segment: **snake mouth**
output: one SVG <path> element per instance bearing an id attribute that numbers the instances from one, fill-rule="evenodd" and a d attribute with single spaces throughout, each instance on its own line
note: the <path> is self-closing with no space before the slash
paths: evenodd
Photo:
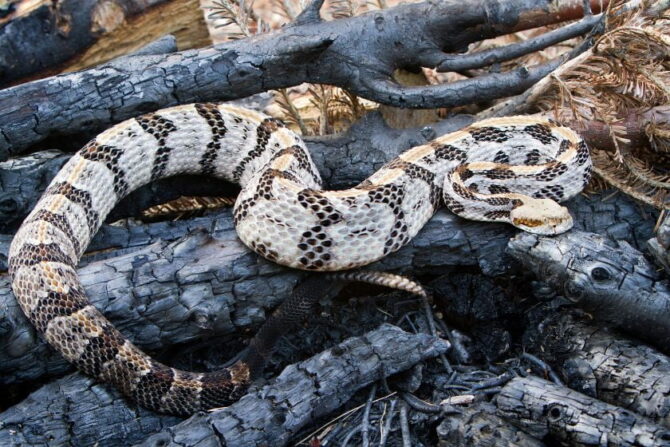
<path id="1" fill-rule="evenodd" d="M 524 218 L 514 218 L 512 223 L 516 226 L 524 226 L 534 228 L 532 227 L 537 227 L 546 223 L 550 223 L 548 219 L 542 220 L 538 219 Z"/>
<path id="2" fill-rule="evenodd" d="M 572 227 L 572 218 L 569 216 L 565 218 L 561 217 L 546 217 L 540 218 L 518 217 L 513 218 L 511 222 L 514 225 L 518 228 L 531 233 L 550 236 L 560 234 L 568 230 Z"/>

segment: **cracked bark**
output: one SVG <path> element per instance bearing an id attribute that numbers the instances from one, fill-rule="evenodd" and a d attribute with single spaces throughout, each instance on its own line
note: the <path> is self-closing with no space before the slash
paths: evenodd
<path id="1" fill-rule="evenodd" d="M 625 447 L 642 446 L 667 446 L 670 442 L 670 432 L 667 428 L 655 424 L 643 417 L 619 407 L 607 404 L 577 392 L 533 376 L 522 378 L 516 378 L 505 385 L 495 400 L 499 415 L 538 439 L 547 439 L 559 445 L 574 446 L 613 445 Z"/>
<path id="2" fill-rule="evenodd" d="M 4 87 L 41 76 L 52 75 L 67 68 L 71 71 L 98 64 L 117 56 L 125 54 L 167 33 L 176 32 L 182 49 L 206 45 L 210 43 L 203 15 L 196 0 L 116 0 L 112 2 L 104 0 L 60 0 L 56 2 L 42 0 L 30 2 L 25 1 L 14 4 L 14 12 L 0 20 L 0 86 Z M 184 28 L 183 23 L 190 23 Z"/>
<path id="3" fill-rule="evenodd" d="M 76 134 L 91 135 L 115 122 L 164 107 L 187 102 L 235 99 L 270 89 L 286 87 L 308 82 L 337 85 L 365 98 L 390 105 L 417 108 L 445 107 L 493 99 L 519 93 L 549 73 L 566 58 L 562 57 L 544 65 L 488 75 L 480 78 L 445 85 L 404 87 L 392 81 L 391 74 L 398 68 L 424 66 L 435 67 L 455 53 L 465 50 L 470 42 L 521 30 L 581 17 L 583 3 L 573 0 L 556 0 L 549 4 L 544 0 L 508 0 L 503 3 L 491 0 L 477 0 L 466 5 L 458 1 L 430 2 L 404 5 L 347 19 L 323 22 L 317 14 L 322 2 L 317 0 L 291 25 L 270 33 L 227 43 L 214 47 L 162 55 L 139 55 L 81 72 L 36 81 L 0 91 L 0 161 L 44 140 Z M 597 13 L 603 2 L 593 0 L 592 6 Z M 404 36 L 402 45 L 396 45 L 397 36 Z"/>
<path id="4" fill-rule="evenodd" d="M 389 128 L 378 113 L 369 113 L 350 128 L 345 135 L 306 138 L 308 147 L 325 183 L 336 189 L 355 184 L 370 175 L 384 163 L 413 146 L 422 144 L 434 138 L 454 131 L 471 123 L 473 119 L 466 115 L 458 115 L 431 125 L 418 128 L 399 130 Z M 63 164 L 69 159 L 70 155 L 53 150 L 36 153 L 0 163 L 0 232 L 14 232 L 20 223 L 34 206 L 44 190 Z M 122 217 L 135 216 L 148 207 L 171 200 L 183 195 L 215 195 L 236 194 L 237 187 L 212 177 L 179 176 L 149 184 L 132 193 L 117 206 L 108 220 L 115 220 Z M 252 100 L 253 108 L 261 108 L 264 101 L 263 97 Z M 250 105 L 248 100 L 243 105 Z"/>
<path id="5" fill-rule="evenodd" d="M 279 266 L 262 259 L 247 249 L 236 237 L 231 216 L 226 212 L 213 221 L 204 219 L 211 226 L 206 230 L 196 230 L 171 243 L 159 242 L 132 253 L 90 263 L 79 270 L 80 278 L 93 304 L 104 312 L 117 327 L 142 348 L 155 350 L 209 336 L 237 333 L 245 329 L 255 329 L 265 320 L 266 314 L 288 296 L 296 282 L 305 273 Z M 375 264 L 373 268 L 397 271 L 425 272 L 449 265 L 477 265 L 480 259 L 502 251 L 513 230 L 474 223 L 466 223 L 445 212 L 440 212 L 412 242 L 400 252 Z M 41 341 L 18 307 L 9 289 L 9 278 L 5 275 L 0 277 L 0 306 L 2 315 L 0 341 L 0 380 L 4 383 L 16 383 L 66 371 L 71 367 Z"/>
<path id="6" fill-rule="evenodd" d="M 666 280 L 662 278 L 655 266 L 645 259 L 643 254 L 624 241 L 614 241 L 598 234 L 574 230 L 552 238 L 528 234 L 519 234 L 509 242 L 508 252 L 527 269 L 535 274 L 540 280 L 549 284 L 571 301 L 591 313 L 600 320 L 611 324 L 647 341 L 667 353 L 670 342 L 670 288 Z"/>
<path id="7" fill-rule="evenodd" d="M 109 251 L 85 257 L 79 273 L 89 297 L 123 332 L 144 349 L 157 350 L 204 337 L 230 334 L 259 326 L 269 311 L 287 297 L 296 281 L 303 273 L 267 262 L 248 250 L 236 237 L 230 211 L 224 210 L 214 215 L 178 222 L 162 222 L 130 228 L 110 227 L 98 235 L 94 244 Z M 508 273 L 512 265 L 503 252 L 515 230 L 510 226 L 466 221 L 442 209 L 406 247 L 371 266 L 376 269 L 417 274 L 443 271 L 445 267 L 476 266 L 490 276 Z M 9 288 L 9 278 L 0 275 L 0 382 L 5 383 L 23 382 L 60 373 L 68 369 L 68 365 L 38 338 L 16 303 Z M 637 205 L 624 197 L 602 204 L 597 195 L 589 198 L 580 197 L 570 203 L 578 228 L 609 233 L 622 240 L 644 241 L 652 234 L 653 219 L 635 212 Z M 617 222 L 610 231 L 603 223 Z M 121 249 L 108 250 L 120 244 Z"/>
<path id="8" fill-rule="evenodd" d="M 406 369 L 419 362 L 445 352 L 449 346 L 446 341 L 423 334 L 411 334 L 391 325 L 385 324 L 361 337 L 353 337 L 305 361 L 286 367 L 282 373 L 263 387 L 253 390 L 235 404 L 221 410 L 196 415 L 176 425 L 180 418 L 157 415 L 127 403 L 118 393 L 79 374 L 73 374 L 43 387 L 21 403 L 0 414 L 0 444 L 4 445 L 49 443 L 53 445 L 90 445 L 97 442 L 101 446 L 127 445 L 145 440 L 147 436 L 160 431 L 145 441 L 143 445 L 257 445 L 265 442 L 271 445 L 283 445 L 302 427 L 321 416 L 326 415 L 350 399 L 354 392 L 374 381 Z"/>
<path id="9" fill-rule="evenodd" d="M 611 404 L 623 407 L 646 417 L 657 423 L 670 428 L 670 358 L 636 341 L 624 338 L 608 329 L 585 321 L 572 313 L 562 312 L 551 314 L 531 326 L 524 335 L 526 347 L 554 367 L 566 380 L 566 385 L 583 393 Z"/>
<path id="10" fill-rule="evenodd" d="M 530 436 L 518 428 L 510 424 L 496 414 L 496 407 L 489 403 L 482 402 L 465 408 L 458 414 L 445 416 L 443 420 L 437 428 L 436 432 L 439 439 L 438 447 L 466 447 L 473 446 L 506 447 L 541 447 L 546 445 L 539 440 Z"/>
<path id="11" fill-rule="evenodd" d="M 244 445 L 285 445 L 293 435 L 310 421 L 325 415 L 349 400 L 355 391 L 379 379 L 406 369 L 423 360 L 444 353 L 450 345 L 445 341 L 423 334 L 410 334 L 390 325 L 385 324 L 361 337 L 351 338 L 333 348 L 296 365 L 289 366 L 271 383 L 247 395 L 231 406 L 204 416 L 196 415 L 183 422 L 149 438 L 141 446 L 191 445 L 210 442 L 216 439 L 223 445 L 237 446 Z"/>
<path id="12" fill-rule="evenodd" d="M 99 246 L 124 241 L 123 247 L 135 245 L 134 249 L 112 250 L 85 258 L 86 265 L 79 269 L 79 275 L 90 299 L 127 336 L 144 349 L 158 350 L 204 337 L 237 333 L 241 330 L 258 328 L 268 312 L 286 298 L 303 272 L 285 268 L 264 260 L 247 249 L 237 238 L 229 210 L 214 215 L 180 222 L 159 223 L 128 228 L 109 227 L 115 234 L 102 234 Z M 413 275 L 443 272 L 445 268 L 457 266 L 475 266 L 490 276 L 510 273 L 513 264 L 504 254 L 509 238 L 516 232 L 511 226 L 467 221 L 441 209 L 406 247 L 372 265 L 374 269 L 409 273 Z M 71 368 L 38 337 L 18 306 L 9 288 L 9 278 L 4 274 L 0 279 L 0 382 L 5 384 L 29 381 L 61 373 Z M 617 237 L 634 241 L 649 238 L 654 222 L 634 212 L 636 205 L 623 197 L 605 204 L 601 204 L 597 195 L 590 198 L 579 197 L 570 204 L 578 227 L 588 229 L 603 229 L 603 222 L 616 222 Z"/>

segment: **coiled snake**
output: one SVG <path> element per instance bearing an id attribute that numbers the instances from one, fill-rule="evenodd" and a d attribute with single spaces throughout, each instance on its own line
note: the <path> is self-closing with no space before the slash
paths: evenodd
<path id="1" fill-rule="evenodd" d="M 561 233 L 573 225 L 568 211 L 556 203 L 578 194 L 590 179 L 591 163 L 585 143 L 572 131 L 544 118 L 514 117 L 487 120 L 404 152 L 357 186 L 343 191 L 323 191 L 318 173 L 302 140 L 278 121 L 255 112 L 226 105 L 196 104 L 168 108 L 117 124 L 84 146 L 60 171 L 15 236 L 10 250 L 9 263 L 13 290 L 25 314 L 50 345 L 83 372 L 115 386 L 138 403 L 156 411 L 186 415 L 202 409 L 226 405 L 238 398 L 268 356 L 268 342 L 305 311 L 307 289 L 286 301 L 251 343 L 248 353 L 230 368 L 210 373 L 195 373 L 173 369 L 150 358 L 122 336 L 88 301 L 74 268 L 89 242 L 114 205 L 132 190 L 156 179 L 182 173 L 212 175 L 240 184 L 242 189 L 233 210 L 238 237 L 255 252 L 276 263 L 304 270 L 331 271 L 366 265 L 400 248 L 416 235 L 442 202 L 457 215 L 470 219 L 511 223 L 524 230 L 544 234 Z"/>

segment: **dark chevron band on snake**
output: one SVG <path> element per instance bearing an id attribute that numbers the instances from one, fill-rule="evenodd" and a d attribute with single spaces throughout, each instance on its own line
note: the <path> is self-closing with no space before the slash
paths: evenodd
<path id="1" fill-rule="evenodd" d="M 108 213 L 122 197 L 152 180 L 177 174 L 206 174 L 238 183 L 242 188 L 233 211 L 238 236 L 247 246 L 273 262 L 300 269 L 319 271 L 343 270 L 365 265 L 399 249 L 415 236 L 442 203 L 463 218 L 509 223 L 527 231 L 551 235 L 569 229 L 573 223 L 567 210 L 556 203 L 578 194 L 590 179 L 591 164 L 586 145 L 574 132 L 543 118 L 515 117 L 487 120 L 405 152 L 357 186 L 343 191 L 323 191 L 320 177 L 301 138 L 274 119 L 255 112 L 226 105 L 200 104 L 173 107 L 123 122 L 103 132 L 72 157 L 55 178 L 13 239 L 9 259 L 13 290 L 25 314 L 50 345 L 83 372 L 110 383 L 145 407 L 162 412 L 186 415 L 199 410 L 226 405 L 239 397 L 257 372 L 259 353 L 267 353 L 273 341 L 261 336 L 252 341 L 249 354 L 229 368 L 208 374 L 176 370 L 151 359 L 127 340 L 89 303 L 75 271 L 78 260 Z M 269 322 L 274 329 L 264 332 L 276 334 L 281 325 L 293 321 L 289 302 Z"/>

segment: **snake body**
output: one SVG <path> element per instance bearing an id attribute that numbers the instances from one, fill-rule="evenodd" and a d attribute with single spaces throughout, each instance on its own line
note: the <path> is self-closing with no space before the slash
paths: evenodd
<path id="1" fill-rule="evenodd" d="M 511 223 L 525 230 L 551 235 L 569 229 L 573 223 L 567 210 L 556 203 L 578 194 L 590 179 L 591 164 L 586 145 L 575 132 L 542 118 L 514 117 L 486 120 L 403 153 L 356 187 L 341 191 L 323 191 L 320 176 L 302 140 L 279 121 L 256 112 L 226 105 L 194 104 L 169 108 L 119 123 L 87 144 L 62 168 L 17 233 L 10 250 L 9 263 L 13 290 L 26 316 L 49 343 L 81 371 L 113 385 L 145 407 L 162 412 L 185 415 L 204 409 L 226 405 L 239 398 L 255 372 L 251 362 L 241 360 L 228 369 L 207 373 L 181 371 L 159 363 L 135 347 L 90 304 L 74 270 L 82 253 L 114 205 L 131 191 L 154 180 L 177 174 L 201 174 L 219 177 L 242 186 L 233 211 L 239 238 L 258 254 L 277 263 L 304 270 L 328 271 L 348 269 L 368 264 L 402 247 L 417 233 L 443 202 L 450 210 L 464 218 Z"/>

